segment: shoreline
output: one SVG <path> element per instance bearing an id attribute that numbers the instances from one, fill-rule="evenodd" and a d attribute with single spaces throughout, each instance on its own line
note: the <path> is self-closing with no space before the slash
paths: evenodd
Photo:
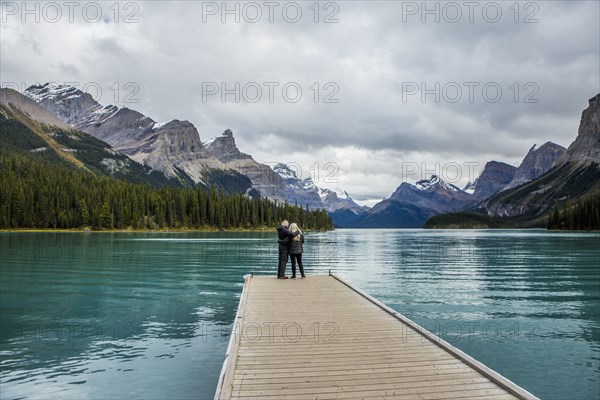
<path id="1" fill-rule="evenodd" d="M 54 229 L 50 228 L 46 229 L 32 228 L 8 229 L 0 229 L 0 233 L 191 233 L 196 232 L 200 233 L 231 232 L 242 232 L 246 233 L 251 232 L 269 232 L 276 231 L 277 227 L 265 227 L 261 228 L 244 228 L 236 229 L 232 228 L 224 229 L 211 228 L 193 229 L 160 229 L 156 230 L 148 229 L 123 229 L 101 230 L 96 230 L 79 228 L 69 229 Z M 315 231 L 306 229 L 302 232 L 323 232 L 332 231 L 335 229 L 329 230 Z"/>

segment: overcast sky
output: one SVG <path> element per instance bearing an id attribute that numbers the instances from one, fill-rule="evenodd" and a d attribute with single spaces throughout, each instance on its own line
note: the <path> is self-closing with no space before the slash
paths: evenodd
<path id="1" fill-rule="evenodd" d="M 302 165 L 304 178 L 311 173 L 319 186 L 345 189 L 356 199 L 370 205 L 391 194 L 402 181 L 412 182 L 436 172 L 450 182 L 463 185 L 491 159 L 517 164 L 532 145 L 552 141 L 567 147 L 576 137 L 580 116 L 589 99 L 600 91 L 600 10 L 598 1 L 489 2 L 428 2 L 425 10 L 422 2 L 364 1 L 309 2 L 227 3 L 231 13 L 225 13 L 221 2 L 82 2 L 74 4 L 30 2 L 26 13 L 21 2 L 1 1 L 0 60 L 1 86 L 21 85 L 21 89 L 37 82 L 76 82 L 104 103 L 134 108 L 160 122 L 176 119 L 194 122 L 203 141 L 232 128 L 239 148 L 261 162 L 287 162 Z"/>

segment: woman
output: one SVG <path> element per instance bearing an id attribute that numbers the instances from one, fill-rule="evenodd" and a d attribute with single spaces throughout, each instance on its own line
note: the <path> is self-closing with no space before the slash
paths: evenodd
<path id="1" fill-rule="evenodd" d="M 295 222 L 290 225 L 290 230 L 294 235 L 297 231 L 299 233 L 290 240 L 290 246 L 289 253 L 291 257 L 292 265 L 292 274 L 291 279 L 296 279 L 296 262 L 297 260 L 300 271 L 301 277 L 305 278 L 304 270 L 302 260 L 304 237 L 302 232 Z"/>

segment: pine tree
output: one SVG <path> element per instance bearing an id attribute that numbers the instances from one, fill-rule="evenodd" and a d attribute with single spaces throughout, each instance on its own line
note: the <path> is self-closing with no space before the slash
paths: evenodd
<path id="1" fill-rule="evenodd" d="M 107 229 L 112 229 L 113 227 L 113 218 L 111 209 L 108 201 L 105 201 L 102 206 L 101 215 L 100 217 L 101 221 L 101 227 Z"/>
<path id="2" fill-rule="evenodd" d="M 81 225 L 85 227 L 89 226 L 90 224 L 90 216 L 88 207 L 86 202 L 84 198 L 79 201 L 79 208 L 81 220 Z"/>

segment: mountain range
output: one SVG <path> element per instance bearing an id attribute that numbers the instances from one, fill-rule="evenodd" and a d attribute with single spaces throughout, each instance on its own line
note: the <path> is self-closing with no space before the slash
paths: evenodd
<path id="1" fill-rule="evenodd" d="M 163 174 L 167 180 L 176 181 L 182 186 L 204 186 L 217 185 L 229 192 L 240 192 L 255 196 L 260 195 L 281 202 L 285 201 L 313 209 L 325 209 L 332 212 L 340 208 L 363 209 L 348 196 L 341 202 L 334 196 L 320 195 L 329 189 L 318 188 L 310 178 L 300 179 L 287 164 L 277 164 L 274 168 L 256 161 L 251 155 L 241 152 L 236 144 L 233 132 L 228 128 L 219 136 L 203 141 L 196 127 L 188 121 L 175 119 L 162 124 L 137 111 L 112 105 L 103 106 L 90 95 L 72 86 L 47 83 L 28 87 L 23 94 L 36 103 L 53 117 L 53 123 L 83 132 L 106 143 L 115 151 L 128 157 L 143 167 Z"/>
<path id="2" fill-rule="evenodd" d="M 583 198 L 600 194 L 600 93 L 590 100 L 588 108 L 583 111 L 577 137 L 566 151 L 556 153 L 559 157 L 548 171 L 532 180 L 500 192 L 488 199 L 485 210 L 489 217 L 515 217 L 538 218 L 545 215 L 552 207 Z"/>
<path id="3" fill-rule="evenodd" d="M 467 184 L 464 188 L 460 188 L 450 183 L 446 182 L 437 175 L 432 175 L 427 179 L 417 181 L 414 185 L 404 181 L 390 197 L 378 203 L 369 210 L 352 218 L 345 217 L 343 227 L 372 228 L 380 227 L 395 228 L 421 228 L 428 219 L 436 215 L 468 209 L 485 210 L 489 198 L 512 187 L 513 182 L 517 179 L 525 183 L 540 177 L 552 168 L 553 164 L 564 154 L 565 149 L 558 145 L 548 142 L 535 151 L 535 145 L 518 168 L 499 161 L 491 161 L 486 164 L 482 172 L 475 181 Z M 335 223 L 337 211 L 335 211 L 331 214 Z"/>
<path id="4" fill-rule="evenodd" d="M 538 148 L 534 145 L 517 168 L 499 161 L 490 161 L 476 180 L 469 183 L 462 189 L 446 182 L 434 175 L 413 185 L 405 182 L 401 184 L 391 196 L 378 203 L 365 213 L 345 222 L 345 227 L 372 228 L 376 227 L 415 228 L 422 227 L 432 216 L 459 211 L 482 214 L 488 217 L 518 219 L 522 221 L 533 221 L 534 226 L 543 226 L 548 212 L 552 207 L 587 196 L 600 193 L 600 94 L 589 100 L 589 107 L 583 111 L 577 137 L 568 149 L 548 141 Z M 451 221 L 456 222 L 456 215 Z M 335 211 L 332 215 L 335 222 Z"/>
<path id="5" fill-rule="evenodd" d="M 404 182 L 387 198 L 370 208 L 358 205 L 345 190 L 319 188 L 310 176 L 304 178 L 295 165 L 280 163 L 272 167 L 258 162 L 238 148 L 232 131 L 228 128 L 220 135 L 204 141 L 195 126 L 188 121 L 175 119 L 164 123 L 159 123 L 137 111 L 110 105 L 104 106 L 76 87 L 46 83 L 29 87 L 22 94 L 10 89 L 0 89 L 0 116 L 4 125 L 21 123 L 37 134 L 36 138 L 24 139 L 12 136 L 9 129 L 3 131 L 14 147 L 31 152 L 44 152 L 51 148 L 63 161 L 72 163 L 96 173 L 159 187 L 165 185 L 182 187 L 217 186 L 228 192 L 243 193 L 250 196 L 264 196 L 276 201 L 299 205 L 306 208 L 327 210 L 336 227 L 382 228 L 421 228 L 432 216 L 459 211 L 475 212 L 495 218 L 538 217 L 545 215 L 551 207 L 598 191 L 600 174 L 600 94 L 591 99 L 588 108 L 583 112 L 577 138 L 567 149 L 552 142 L 532 147 L 518 167 L 498 161 L 490 161 L 476 180 L 461 189 L 434 174 L 413 184 Z"/>

